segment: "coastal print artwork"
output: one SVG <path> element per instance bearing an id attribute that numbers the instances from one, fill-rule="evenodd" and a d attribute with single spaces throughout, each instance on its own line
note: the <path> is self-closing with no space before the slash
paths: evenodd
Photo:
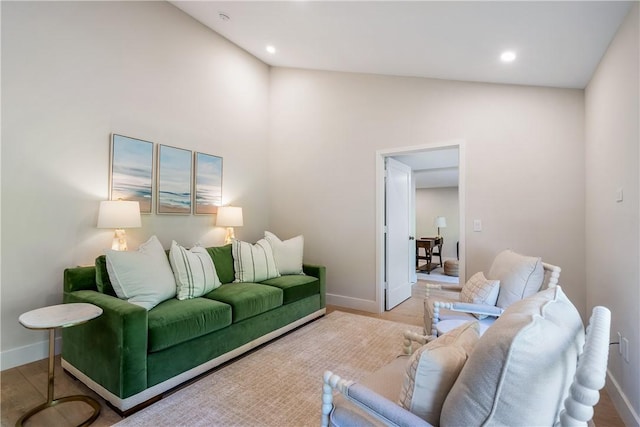
<path id="1" fill-rule="evenodd" d="M 111 146 L 110 192 L 110 200 L 138 201 L 140 206 L 140 212 L 150 214 L 152 210 L 153 180 L 153 143 L 112 133 Z"/>
<path id="2" fill-rule="evenodd" d="M 217 213 L 217 208 L 222 205 L 222 157 L 195 152 L 195 183 L 194 187 L 195 197 L 195 214 L 213 214 Z"/>
<path id="3" fill-rule="evenodd" d="M 158 187 L 157 214 L 191 214 L 191 209 L 192 151 L 159 144 L 158 153 Z"/>

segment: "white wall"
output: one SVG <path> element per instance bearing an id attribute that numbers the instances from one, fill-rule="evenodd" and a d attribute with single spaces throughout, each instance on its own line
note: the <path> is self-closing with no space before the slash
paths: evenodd
<path id="1" fill-rule="evenodd" d="M 443 251 L 443 258 L 456 259 L 456 244 L 459 240 L 459 212 L 458 187 L 443 187 L 441 188 L 428 188 L 416 189 L 415 207 L 416 215 L 416 238 L 421 237 L 431 237 L 437 235 L 437 228 L 434 224 L 434 220 L 436 216 L 444 216 L 448 227 L 439 229 L 444 240 Z"/>
<path id="2" fill-rule="evenodd" d="M 586 239 L 587 307 L 590 311 L 594 305 L 608 306 L 612 312 L 612 341 L 617 341 L 617 331 L 629 340 L 629 363 L 618 354 L 618 346 L 611 346 L 609 358 L 609 390 L 627 426 L 640 425 L 640 320 L 638 306 L 640 302 L 640 224 L 639 127 L 640 114 L 639 101 L 639 58 L 640 44 L 639 22 L 640 6 L 636 3 L 619 30 L 586 89 Z M 623 189 L 623 202 L 616 202 L 617 189 Z"/>
<path id="3" fill-rule="evenodd" d="M 271 214 L 273 231 L 284 236 L 305 232 L 306 258 L 327 265 L 328 300 L 376 309 L 375 211 L 375 151 L 459 139 L 466 140 L 467 177 L 466 182 L 466 275 L 479 271 L 487 271 L 494 256 L 505 247 L 540 257 L 563 268 L 561 283 L 582 313 L 585 305 L 584 228 L 584 92 L 573 90 L 457 82 L 441 80 L 275 68 L 271 73 L 270 144 L 271 179 Z M 472 233 L 472 219 L 482 219 L 484 230 L 480 233 Z"/>
<path id="4" fill-rule="evenodd" d="M 26 330 L 17 323 L 18 315 L 30 309 L 62 302 L 62 277 L 64 267 L 89 264 L 111 243 L 112 231 L 95 229 L 99 201 L 107 199 L 110 132 L 224 157 L 223 199 L 244 208 L 245 227 L 236 229 L 237 237 L 255 241 L 268 225 L 267 138 L 269 67 L 165 2 L 2 2 L 2 255 L 1 281 L 2 368 L 42 358 L 46 354 L 45 333 Z M 222 245 L 224 230 L 213 228 L 213 216 L 153 215 L 143 215 L 143 228 L 129 231 L 129 246 L 133 248 L 155 233 L 167 248 L 173 238 L 187 246 L 199 241 L 205 246 Z"/>

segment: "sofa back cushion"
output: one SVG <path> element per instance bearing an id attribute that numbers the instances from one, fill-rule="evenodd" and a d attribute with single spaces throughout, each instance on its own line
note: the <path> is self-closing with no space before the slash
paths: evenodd
<path id="1" fill-rule="evenodd" d="M 505 309 L 513 303 L 534 294 L 540 290 L 544 279 L 544 272 L 541 259 L 537 257 L 531 257 L 522 255 L 509 250 L 505 250 L 496 256 L 489 272 L 488 279 L 500 280 L 500 288 L 496 305 L 501 308 Z"/>
<path id="2" fill-rule="evenodd" d="M 233 257 L 232 254 L 232 244 L 228 244 L 223 246 L 206 248 L 213 261 L 218 277 L 223 285 L 224 284 L 233 282 L 235 278 Z"/>
<path id="3" fill-rule="evenodd" d="M 444 403 L 440 421 L 441 425 L 554 425 L 575 373 L 578 357 L 584 344 L 584 330 L 579 313 L 558 286 L 538 293 L 533 296 L 512 304 L 484 334 L 476 345 Z"/>

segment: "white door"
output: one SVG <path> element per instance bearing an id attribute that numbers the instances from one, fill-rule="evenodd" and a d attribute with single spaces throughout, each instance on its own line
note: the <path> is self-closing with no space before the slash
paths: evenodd
<path id="1" fill-rule="evenodd" d="M 386 290 L 385 307 L 388 311 L 411 296 L 411 277 L 410 273 L 413 258 L 411 250 L 415 251 L 413 236 L 410 235 L 410 212 L 411 180 L 411 171 L 410 167 L 391 158 L 386 158 L 385 199 L 385 254 Z"/>

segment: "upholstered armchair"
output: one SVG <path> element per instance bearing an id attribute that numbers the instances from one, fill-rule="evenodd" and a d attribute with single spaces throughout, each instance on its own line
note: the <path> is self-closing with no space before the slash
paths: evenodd
<path id="1" fill-rule="evenodd" d="M 475 273 L 462 287 L 443 284 L 427 284 L 427 291 L 424 303 L 424 331 L 429 340 L 458 326 L 467 321 L 478 320 L 481 334 L 513 303 L 540 291 L 557 285 L 561 271 L 560 267 L 542 262 L 540 258 L 521 255 L 510 250 L 505 250 L 496 256 L 486 278 L 483 272 Z M 435 290 L 448 291 L 439 293 Z"/>
<path id="2" fill-rule="evenodd" d="M 413 354 L 400 356 L 360 382 L 348 381 L 329 371 L 323 374 L 322 426 L 476 426 L 485 425 L 586 426 L 593 416 L 593 406 L 599 401 L 599 391 L 605 383 L 609 345 L 610 311 L 603 307 L 594 307 L 586 335 L 579 313 L 562 291 L 558 285 L 510 305 L 487 332 L 480 336 L 477 322 L 469 322 L 416 349 Z"/>

